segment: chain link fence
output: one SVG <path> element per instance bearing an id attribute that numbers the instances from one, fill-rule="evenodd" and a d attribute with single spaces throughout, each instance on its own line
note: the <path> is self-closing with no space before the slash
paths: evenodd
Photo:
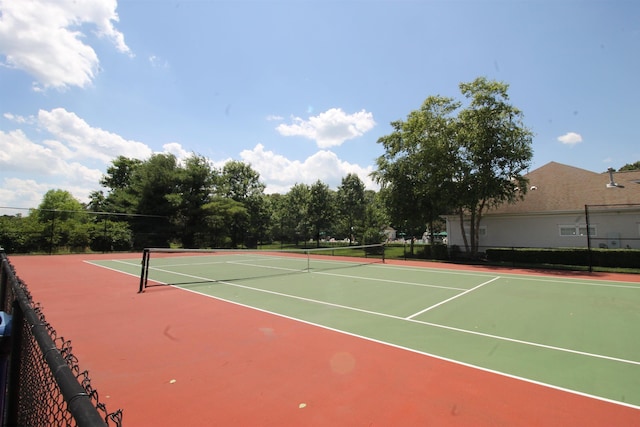
<path id="1" fill-rule="evenodd" d="M 89 427 L 122 426 L 122 411 L 108 412 L 105 405 L 99 400 L 98 392 L 92 387 L 88 372 L 80 369 L 77 358 L 73 355 L 70 341 L 58 336 L 55 330 L 46 320 L 39 304 L 34 303 L 25 283 L 18 278 L 4 251 L 0 248 L 1 265 L 0 286 L 0 298 L 2 305 L 3 333 L 0 337 L 0 384 L 3 388 L 0 394 L 0 412 L 3 426 L 70 426 Z"/>
<path id="2" fill-rule="evenodd" d="M 50 253 L 113 252 L 138 250 L 150 246 L 167 246 L 175 229 L 167 217 L 152 215 L 143 215 L 105 212 L 77 211 L 54 209 L 28 209 L 5 207 L 0 207 L 0 243 L 7 253 Z"/>

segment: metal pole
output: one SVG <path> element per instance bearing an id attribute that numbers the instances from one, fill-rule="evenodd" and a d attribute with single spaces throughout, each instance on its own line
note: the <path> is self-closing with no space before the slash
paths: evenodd
<path id="1" fill-rule="evenodd" d="M 55 215 L 56 209 L 52 210 L 52 217 L 51 228 L 50 243 L 49 254 L 51 255 L 53 251 L 54 240 L 55 228 Z"/>
<path id="2" fill-rule="evenodd" d="M 141 271 L 139 289 L 139 293 L 142 293 L 147 284 L 148 271 L 149 265 L 149 249 L 144 249 L 141 264 Z"/>
<path id="3" fill-rule="evenodd" d="M 587 242 L 588 256 L 589 272 L 593 272 L 593 261 L 591 245 L 590 226 L 589 216 L 588 205 L 585 204 L 585 214 L 587 233 Z"/>

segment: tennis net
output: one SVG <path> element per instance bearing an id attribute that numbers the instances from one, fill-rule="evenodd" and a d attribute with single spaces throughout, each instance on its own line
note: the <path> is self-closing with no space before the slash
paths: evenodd
<path id="1" fill-rule="evenodd" d="M 385 244 L 367 245 L 304 249 L 263 250 L 259 249 L 184 249 L 162 248 L 145 248 L 142 255 L 139 292 L 143 292 L 147 287 L 162 285 L 182 285 L 212 282 L 235 281 L 265 277 L 322 271 L 385 262 Z"/>

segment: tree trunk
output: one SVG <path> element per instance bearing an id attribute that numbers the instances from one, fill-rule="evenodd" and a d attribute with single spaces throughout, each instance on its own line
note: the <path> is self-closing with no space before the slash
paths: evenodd
<path id="1" fill-rule="evenodd" d="M 469 252 L 470 251 L 469 244 L 464 226 L 464 213 L 463 208 L 459 208 L 459 222 L 463 239 L 463 240 L 465 247 L 465 252 Z"/>

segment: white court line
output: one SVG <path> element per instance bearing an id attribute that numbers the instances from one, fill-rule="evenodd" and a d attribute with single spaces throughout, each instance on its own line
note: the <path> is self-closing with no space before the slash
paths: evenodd
<path id="1" fill-rule="evenodd" d="M 409 321 L 415 317 L 442 305 L 460 297 L 466 294 L 476 290 L 496 280 L 500 279 L 500 276 L 497 276 L 476 286 L 461 293 L 438 303 L 424 309 L 405 318 Z"/>
<path id="2" fill-rule="evenodd" d="M 157 268 L 153 268 L 154 270 L 187 277 L 204 281 L 212 281 L 230 286 L 284 297 L 322 305 L 354 311 L 377 316 L 384 317 L 421 324 L 437 328 L 479 336 L 490 338 L 503 341 L 563 352 L 628 364 L 640 366 L 640 361 L 636 361 L 609 356 L 575 350 L 543 344 L 516 339 L 469 330 L 444 325 L 412 319 L 404 317 L 347 306 L 309 298 L 258 288 L 242 285 L 235 283 L 196 276 L 168 271 Z M 484 285 L 498 279 L 499 276 L 476 287 Z"/>
<path id="3" fill-rule="evenodd" d="M 444 289 L 451 290 L 457 290 L 461 291 L 468 290 L 465 288 L 461 288 L 444 286 L 438 285 L 426 284 L 394 280 L 374 278 L 358 276 L 337 274 L 338 273 L 318 272 L 314 272 L 314 274 L 334 276 L 338 277 L 360 279 L 372 281 L 376 281 L 395 284 L 401 284 L 406 285 L 423 287 Z"/>
<path id="4" fill-rule="evenodd" d="M 640 406 L 625 402 L 591 394 L 539 381 L 533 379 L 511 374 L 450 358 L 381 340 L 328 326 L 250 305 L 191 289 L 176 287 L 180 290 L 197 294 L 209 298 L 265 313 L 338 333 L 364 340 L 418 354 L 444 361 L 513 379 L 548 388 L 588 398 L 634 409 L 640 409 Z M 411 322 L 425 323 L 413 320 L 408 320 Z"/>
<path id="5" fill-rule="evenodd" d="M 384 345 L 404 350 L 468 367 L 541 386 L 589 398 L 635 409 L 640 409 L 640 406 L 567 388 L 507 373 L 415 349 L 346 331 L 250 305 L 191 289 L 170 285 L 178 289 L 262 312 L 296 321 Z M 426 322 L 345 306 L 310 299 L 227 282 L 217 281 L 215 282 L 256 291 L 278 295 L 290 298 L 303 300 L 323 305 L 333 306 L 346 309 L 394 319 L 416 323 L 439 328 L 511 342 L 563 352 L 613 361 L 640 366 L 640 362 L 584 352 L 504 337 Z M 213 279 L 168 271 L 164 272 L 212 282 Z M 118 271 L 108 267 L 85 261 L 102 268 Z M 156 283 L 168 285 L 169 284 L 158 281 Z M 134 275 L 126 272 L 120 272 L 129 275 Z M 160 271 L 164 271 L 157 268 L 152 268 Z"/>
<path id="6" fill-rule="evenodd" d="M 444 286 L 409 282 L 386 279 L 382 279 L 359 276 L 325 272 L 320 272 L 310 271 L 313 273 L 319 275 L 325 275 L 345 278 L 349 278 L 388 283 L 409 285 L 414 286 L 433 288 L 438 288 L 442 289 L 464 291 L 468 289 L 464 288 L 450 287 Z M 238 265 L 244 265 L 253 267 L 277 269 L 281 270 L 296 271 L 302 272 L 303 271 L 307 271 L 306 268 L 302 270 L 281 267 L 253 264 L 242 262 L 237 262 L 227 261 L 227 263 Z"/>
<path id="7" fill-rule="evenodd" d="M 437 328 L 449 330 L 509 342 L 579 355 L 640 366 L 640 361 L 636 361 L 609 356 L 575 350 L 522 340 L 474 331 L 428 322 L 413 319 L 417 314 L 408 317 L 404 317 L 357 308 L 304 297 L 237 284 L 235 283 L 170 271 L 155 267 L 150 267 L 151 269 L 165 273 L 188 277 L 194 279 L 205 281 L 212 281 L 230 286 L 251 290 L 304 301 L 373 315 L 417 323 Z M 446 302 L 465 294 L 500 278 L 500 275 L 473 288 L 429 308 L 432 308 Z"/>
<path id="8" fill-rule="evenodd" d="M 225 263 L 230 264 L 242 266 L 254 267 L 268 269 L 282 270 L 286 271 L 295 272 L 305 272 L 309 271 L 305 268 L 301 269 L 288 268 L 284 267 L 280 267 L 269 265 L 253 264 L 245 262 L 226 261 Z"/>
<path id="9" fill-rule="evenodd" d="M 595 278 L 591 279 L 566 277 L 557 277 L 550 275 L 535 275 L 533 274 L 500 272 L 503 278 L 518 280 L 533 281 L 548 284 L 598 286 L 605 287 L 628 288 L 640 290 L 640 283 L 630 281 L 610 280 Z M 372 264 L 372 268 L 395 269 L 403 271 L 426 271 L 432 273 L 439 273 L 460 276 L 494 276 L 494 273 L 478 271 L 479 272 L 453 270 L 444 268 L 422 267 L 413 267 L 398 265 Z"/>

